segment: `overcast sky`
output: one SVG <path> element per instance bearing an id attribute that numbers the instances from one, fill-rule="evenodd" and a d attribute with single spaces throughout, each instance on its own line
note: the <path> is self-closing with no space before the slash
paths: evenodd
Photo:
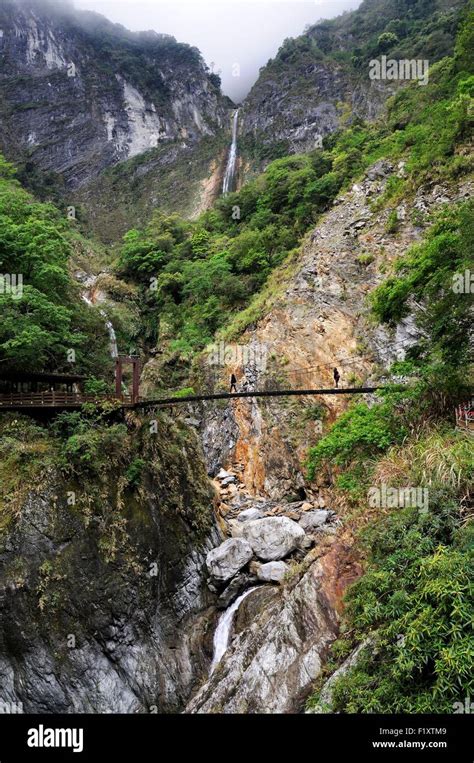
<path id="1" fill-rule="evenodd" d="M 331 18 L 340 14 L 343 10 L 356 8 L 362 0 L 75 0 L 75 7 L 96 11 L 134 31 L 149 30 L 171 34 L 179 41 L 188 43 L 199 48 L 208 64 L 214 63 L 213 70 L 221 73 L 223 91 L 237 103 L 244 97 L 258 76 L 258 70 L 274 55 L 285 38 L 297 36 L 303 32 L 305 25 L 314 23 L 321 18 Z"/>

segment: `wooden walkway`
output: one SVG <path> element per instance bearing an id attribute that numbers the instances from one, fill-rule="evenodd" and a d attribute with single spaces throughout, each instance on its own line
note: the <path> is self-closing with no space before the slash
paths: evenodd
<path id="1" fill-rule="evenodd" d="M 95 403 L 108 401 L 121 403 L 122 407 L 132 407 L 131 399 L 125 396 L 109 395 L 94 395 L 79 393 L 49 392 L 44 393 L 22 393 L 0 394 L 0 410 L 45 409 L 58 408 L 56 409 L 78 408 L 87 403 Z"/>

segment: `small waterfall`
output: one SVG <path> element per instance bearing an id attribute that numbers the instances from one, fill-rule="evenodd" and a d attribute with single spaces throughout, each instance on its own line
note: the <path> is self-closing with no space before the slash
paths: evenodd
<path id="1" fill-rule="evenodd" d="M 223 183 L 223 194 L 226 194 L 233 190 L 235 171 L 237 156 L 237 137 L 238 119 L 239 109 L 235 110 L 233 118 L 232 141 L 226 168 Z"/>
<path id="2" fill-rule="evenodd" d="M 235 613 L 236 613 L 241 603 L 250 593 L 259 587 L 255 586 L 246 591 L 238 597 L 230 607 L 221 615 L 214 636 L 214 653 L 210 671 L 210 676 L 212 674 L 226 652 L 228 645 Z"/>
<path id="3" fill-rule="evenodd" d="M 100 315 L 104 318 L 104 322 L 107 329 L 109 335 L 110 353 L 112 358 L 118 358 L 118 349 L 116 335 L 114 328 L 105 311 L 99 308 Z M 81 294 L 82 298 L 90 307 L 96 307 L 92 301 L 86 294 Z"/>

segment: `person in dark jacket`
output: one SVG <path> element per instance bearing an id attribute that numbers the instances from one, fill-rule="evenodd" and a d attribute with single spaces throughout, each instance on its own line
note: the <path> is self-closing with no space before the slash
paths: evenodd
<path id="1" fill-rule="evenodd" d="M 236 393 L 237 391 L 237 386 L 236 388 L 237 380 L 235 374 L 232 373 L 230 381 L 230 393 Z"/>
<path id="2" fill-rule="evenodd" d="M 333 374 L 336 388 L 338 388 L 339 385 L 340 375 L 337 368 L 334 368 Z"/>

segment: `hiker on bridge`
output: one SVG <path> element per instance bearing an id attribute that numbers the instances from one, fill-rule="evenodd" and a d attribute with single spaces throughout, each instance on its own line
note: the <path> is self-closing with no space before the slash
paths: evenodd
<path id="1" fill-rule="evenodd" d="M 335 383 L 335 387 L 338 388 L 339 386 L 340 375 L 337 368 L 334 368 L 333 375 Z"/>
<path id="2" fill-rule="evenodd" d="M 235 374 L 232 373 L 230 380 L 230 393 L 237 393 L 237 386 L 236 388 L 237 380 Z"/>

